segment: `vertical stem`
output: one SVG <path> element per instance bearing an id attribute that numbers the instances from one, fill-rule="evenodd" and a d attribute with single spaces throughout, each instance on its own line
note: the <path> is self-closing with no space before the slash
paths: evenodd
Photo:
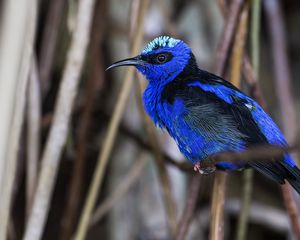
<path id="1" fill-rule="evenodd" d="M 293 98 L 291 82 L 291 76 L 288 58 L 287 53 L 287 45 L 285 35 L 285 28 L 283 18 L 283 14 L 278 0 L 265 0 L 264 4 L 266 12 L 268 25 L 270 33 L 270 37 L 274 63 L 276 91 L 279 101 L 279 105 L 282 116 L 287 116 L 282 118 L 283 131 L 289 143 L 290 142 L 294 142 L 296 137 L 297 129 L 296 113 L 295 111 L 296 107 Z"/>
<path id="2" fill-rule="evenodd" d="M 42 167 L 34 200 L 31 213 L 28 222 L 23 239 L 28 240 L 36 240 L 41 239 L 45 224 L 50 204 L 51 197 L 54 187 L 62 150 L 66 140 L 73 105 L 76 94 L 82 67 L 88 43 L 89 43 L 90 29 L 94 6 L 94 0 L 80 0 L 78 7 L 78 12 L 76 20 L 76 26 L 72 38 L 71 44 L 68 53 L 66 65 L 63 74 L 61 83 L 55 108 L 55 112 L 52 126 L 46 144 L 42 159 Z"/>
<path id="3" fill-rule="evenodd" d="M 243 189 L 241 203 L 241 210 L 239 215 L 236 240 L 245 240 L 247 232 L 248 227 L 248 223 L 249 213 L 252 195 L 253 181 L 253 169 L 249 169 L 244 171 L 243 176 Z M 251 56 L 252 64 L 254 68 L 255 77 L 257 78 L 259 73 L 259 68 L 258 70 L 259 64 L 259 44 L 260 22 L 260 18 L 261 0 L 252 0 L 251 30 Z"/>
<path id="4" fill-rule="evenodd" d="M 2 1 L 0 13 L 1 17 L 0 38 L 0 107 L 1 111 L 0 128 L 0 223 L 0 239 L 6 239 L 7 235 L 7 227 L 9 221 L 12 195 L 14 184 L 20 141 L 20 137 L 24 116 L 24 106 L 30 65 L 32 58 L 35 35 L 37 11 L 38 7 L 36 0 L 26 0 L 21 2 L 13 1 Z"/>
<path id="5" fill-rule="evenodd" d="M 229 10 L 230 16 L 226 19 L 225 24 L 220 40 L 216 57 L 216 74 L 221 75 L 225 74 L 224 73 L 225 68 L 227 59 L 229 52 L 230 46 L 233 40 L 233 36 L 238 20 L 241 10 L 245 0 L 233 0 L 229 8 Z"/>
<path id="6" fill-rule="evenodd" d="M 260 56 L 260 36 L 261 16 L 261 0 L 253 0 L 251 1 L 252 5 L 251 10 L 252 8 L 251 19 L 251 43 L 250 41 L 251 47 L 251 61 L 255 75 L 257 75 L 254 77 L 258 78 L 259 72 L 259 68 L 260 60 L 259 62 Z"/>
<path id="7" fill-rule="evenodd" d="M 248 4 L 245 4 L 242 11 L 237 28 L 235 36 L 233 48 L 232 53 L 231 63 L 230 74 L 230 82 L 236 86 L 236 87 L 240 88 L 242 59 L 244 55 L 244 51 L 247 34 L 248 16 Z"/>
<path id="8" fill-rule="evenodd" d="M 61 0 L 53 0 L 49 2 L 49 8 L 43 28 L 40 51 L 38 55 L 38 61 L 39 59 L 38 67 L 40 79 L 42 97 L 44 97 L 47 92 L 49 88 L 49 81 L 56 51 L 55 51 L 59 34 L 61 24 L 64 13 L 67 5 L 67 1 Z"/>
<path id="9" fill-rule="evenodd" d="M 237 235 L 236 239 L 239 240 L 245 240 L 246 238 L 247 231 L 248 227 L 248 221 L 250 208 L 252 195 L 253 181 L 253 171 L 252 169 L 248 169 L 244 171 L 243 176 L 243 187 L 241 203 L 241 207 L 238 222 L 237 231 Z"/>
<path id="10" fill-rule="evenodd" d="M 76 157 L 75 159 L 71 178 L 67 195 L 68 197 L 66 203 L 64 215 L 62 219 L 62 225 L 60 237 L 61 240 L 70 239 L 74 231 L 74 226 L 76 225 L 78 208 L 80 202 L 82 198 L 84 175 L 86 163 L 86 158 L 88 149 L 88 134 L 90 130 L 90 127 L 95 98 L 100 91 L 104 82 L 104 66 L 103 61 L 104 57 L 101 50 L 105 34 L 105 24 L 107 8 L 107 0 L 97 0 L 95 8 L 97 14 L 94 15 L 92 30 L 89 53 L 90 62 L 93 63 L 86 84 L 83 110 L 80 115 L 80 120 L 78 129 L 78 146 L 76 149 Z"/>
<path id="11" fill-rule="evenodd" d="M 211 209 L 211 214 L 210 235 L 210 240 L 222 240 L 224 237 L 224 205 L 225 201 L 226 181 L 226 173 L 221 172 L 217 172 L 214 181 L 213 189 L 213 193 Z"/>
<path id="12" fill-rule="evenodd" d="M 141 152 L 138 157 L 138 158 L 134 163 L 126 176 L 123 178 L 121 183 L 117 186 L 114 189 L 110 196 L 109 196 L 96 208 L 89 224 L 89 228 L 95 225 L 120 201 L 122 200 L 122 199 L 138 181 L 139 180 L 148 161 L 148 156 L 145 152 Z"/>
<path id="13" fill-rule="evenodd" d="M 38 163 L 40 147 L 40 134 L 41 112 L 41 106 L 40 85 L 36 60 L 34 57 L 31 67 L 29 79 L 28 90 L 28 100 L 27 123 L 28 127 L 27 154 L 27 160 L 26 164 L 27 168 L 26 173 L 26 208 L 27 216 L 29 215 L 36 186 L 37 178 Z"/>
<path id="14" fill-rule="evenodd" d="M 186 239 L 186 235 L 188 232 L 189 227 L 195 212 L 196 205 L 200 188 L 201 180 L 201 176 L 198 174 L 191 176 L 191 180 L 189 183 L 188 195 L 187 197 L 186 204 L 184 209 L 183 214 L 178 224 L 176 235 L 176 240 L 182 240 Z"/>
<path id="15" fill-rule="evenodd" d="M 87 197 L 80 220 L 79 225 L 74 238 L 76 240 L 81 240 L 85 238 L 87 231 L 92 212 L 94 208 L 97 196 L 98 196 L 100 188 L 109 157 L 115 140 L 117 131 L 119 126 L 122 115 L 124 111 L 128 96 L 133 83 L 133 79 L 134 69 L 129 67 L 124 78 L 124 82 L 116 105 L 111 119 L 109 124 L 108 129 L 102 149 L 99 155 L 97 164 L 90 188 L 89 189 Z M 137 54 L 141 44 L 143 35 L 143 29 L 144 17 L 146 13 L 148 6 L 149 0 L 143 0 L 140 7 L 139 12 L 140 13 L 137 28 L 136 34 L 132 45 L 131 54 L 133 55 Z"/>
<path id="16" fill-rule="evenodd" d="M 285 35 L 285 29 L 282 10 L 278 0 L 264 0 L 264 8 L 266 12 L 268 25 L 270 33 L 271 44 L 274 62 L 275 80 L 277 94 L 282 118 L 283 130 L 287 138 L 288 142 L 293 142 L 296 136 L 297 128 L 295 105 L 293 98 L 291 82 L 291 77 L 287 53 L 287 47 Z M 287 209 L 292 225 L 293 232 L 297 239 L 300 239 L 300 224 L 298 211 L 291 187 L 286 184 L 281 187 L 285 205 Z"/>
<path id="17" fill-rule="evenodd" d="M 224 208 L 226 185 L 226 173 L 221 172 L 217 172 L 215 176 L 213 190 L 211 210 L 210 240 L 220 240 L 224 238 L 224 228 L 223 230 L 224 222 Z M 242 0 L 233 0 L 230 6 L 229 11 L 230 15 L 226 20 L 226 22 L 220 41 L 218 48 L 217 53 L 216 73 L 220 75 L 224 75 L 225 65 L 229 54 L 230 46 L 233 40 L 234 34 L 238 20 L 244 1 Z M 240 59 L 235 61 L 239 64 L 241 64 L 237 62 L 242 60 Z M 236 69 L 240 72 L 239 68 Z"/>

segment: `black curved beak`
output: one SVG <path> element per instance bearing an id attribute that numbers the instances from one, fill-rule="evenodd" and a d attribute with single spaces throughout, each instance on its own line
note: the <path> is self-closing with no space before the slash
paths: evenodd
<path id="1" fill-rule="evenodd" d="M 136 56 L 136 57 L 126 59 L 118 61 L 109 66 L 105 71 L 109 70 L 116 67 L 125 66 L 134 66 L 143 65 L 144 63 L 141 58 L 140 56 Z"/>

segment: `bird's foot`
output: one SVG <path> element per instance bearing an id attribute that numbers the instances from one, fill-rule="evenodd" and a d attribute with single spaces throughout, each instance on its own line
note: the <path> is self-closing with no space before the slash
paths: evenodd
<path id="1" fill-rule="evenodd" d="M 215 171 L 216 169 L 215 167 L 201 168 L 200 161 L 198 162 L 194 165 L 194 171 L 199 172 L 201 174 L 209 174 Z"/>
<path id="2" fill-rule="evenodd" d="M 204 174 L 205 173 L 201 168 L 200 161 L 198 162 L 194 165 L 194 171 L 201 173 L 199 174 Z"/>

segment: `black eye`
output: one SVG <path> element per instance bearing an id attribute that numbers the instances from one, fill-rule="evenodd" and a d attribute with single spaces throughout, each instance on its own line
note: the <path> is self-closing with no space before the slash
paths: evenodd
<path id="1" fill-rule="evenodd" d="M 157 63 L 160 63 L 161 64 L 166 62 L 167 61 L 167 57 L 166 54 L 158 54 L 156 58 Z"/>

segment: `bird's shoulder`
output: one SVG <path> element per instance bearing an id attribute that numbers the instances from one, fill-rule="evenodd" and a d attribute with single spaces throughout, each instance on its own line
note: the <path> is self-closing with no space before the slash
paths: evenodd
<path id="1" fill-rule="evenodd" d="M 180 98 L 187 101 L 191 103 L 192 99 L 197 100 L 198 104 L 213 102 L 217 103 L 224 102 L 230 103 L 238 100 L 237 95 L 239 95 L 240 99 L 247 97 L 241 91 L 229 82 L 218 76 L 203 70 L 196 68 L 187 68 L 181 73 L 172 81 L 165 85 L 163 90 L 161 93 L 161 101 L 165 101 L 172 104 L 176 98 Z"/>

